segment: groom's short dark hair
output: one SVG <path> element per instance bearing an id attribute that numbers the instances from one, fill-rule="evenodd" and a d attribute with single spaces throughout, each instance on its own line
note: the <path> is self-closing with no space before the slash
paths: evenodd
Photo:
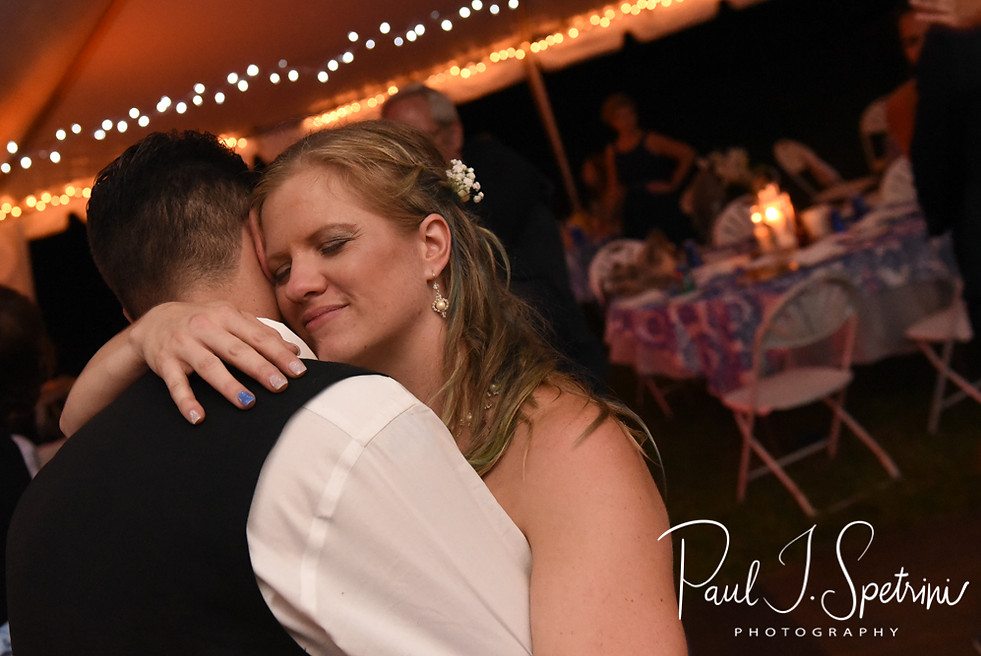
<path id="1" fill-rule="evenodd" d="M 133 320 L 154 306 L 177 297 L 180 290 L 201 281 L 219 283 L 235 272 L 241 251 L 241 230 L 248 217 L 250 196 L 256 177 L 240 156 L 211 134 L 193 131 L 152 133 L 128 149 L 100 172 L 87 205 L 88 237 L 93 258 L 101 274 Z"/>

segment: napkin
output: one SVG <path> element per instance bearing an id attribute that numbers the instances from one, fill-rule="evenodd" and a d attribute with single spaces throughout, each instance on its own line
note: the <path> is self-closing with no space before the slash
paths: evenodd
<path id="1" fill-rule="evenodd" d="M 693 269 L 692 272 L 696 285 L 700 287 L 713 278 L 731 273 L 742 267 L 745 267 L 750 261 L 750 256 L 747 254 L 739 254 L 725 259 L 707 263 Z"/>
<path id="2" fill-rule="evenodd" d="M 919 206 L 915 201 L 911 202 L 890 204 L 884 204 L 870 211 L 851 227 L 852 231 L 876 230 L 892 222 L 917 210 Z"/>
<path id="3" fill-rule="evenodd" d="M 662 289 L 652 288 L 631 296 L 618 298 L 612 303 L 619 307 L 632 309 L 659 303 L 668 298 L 668 293 Z"/>
<path id="4" fill-rule="evenodd" d="M 819 263 L 847 253 L 847 248 L 836 239 L 823 239 L 795 252 L 792 258 L 801 266 L 813 266 Z"/>

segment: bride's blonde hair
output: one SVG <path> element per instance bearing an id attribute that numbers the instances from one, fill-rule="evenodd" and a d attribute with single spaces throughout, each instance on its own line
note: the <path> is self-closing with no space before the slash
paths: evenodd
<path id="1" fill-rule="evenodd" d="M 443 383 L 434 397 L 423 401 L 442 409 L 442 420 L 463 444 L 463 453 L 479 474 L 489 472 L 510 444 L 520 422 L 527 421 L 527 408 L 534 403 L 533 394 L 543 383 L 596 403 L 597 416 L 587 433 L 609 416 L 637 418 L 623 406 L 593 396 L 580 381 L 560 371 L 560 356 L 543 338 L 543 322 L 536 312 L 507 288 L 508 265 L 504 250 L 497 238 L 470 215 L 446 172 L 448 164 L 426 134 L 402 123 L 381 120 L 360 122 L 310 134 L 279 156 L 266 170 L 255 192 L 253 205 L 260 219 L 264 200 L 296 172 L 318 167 L 330 170 L 366 208 L 389 219 L 408 232 L 414 231 L 426 216 L 439 213 L 450 226 L 452 241 L 448 267 L 442 272 L 448 304 Z M 646 429 L 632 430 L 624 426 L 625 431 L 639 440 L 647 435 Z"/>

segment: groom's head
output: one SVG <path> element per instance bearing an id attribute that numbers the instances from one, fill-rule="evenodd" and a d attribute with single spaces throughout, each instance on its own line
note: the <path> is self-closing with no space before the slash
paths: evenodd
<path id="1" fill-rule="evenodd" d="M 151 134 L 129 148 L 99 173 L 87 207 L 89 242 L 94 261 L 130 319 L 135 320 L 152 307 L 165 301 L 191 301 L 228 300 L 251 313 L 276 317 L 274 297 L 256 261 L 248 228 L 248 210 L 255 177 L 241 157 L 209 133 L 189 131 Z"/>

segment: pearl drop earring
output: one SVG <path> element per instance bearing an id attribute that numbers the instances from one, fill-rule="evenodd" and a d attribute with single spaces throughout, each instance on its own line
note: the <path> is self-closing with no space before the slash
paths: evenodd
<path id="1" fill-rule="evenodd" d="M 447 310 L 449 309 L 449 300 L 441 295 L 438 283 L 434 280 L 433 285 L 433 289 L 435 293 L 435 299 L 432 304 L 431 308 L 445 319 Z"/>

